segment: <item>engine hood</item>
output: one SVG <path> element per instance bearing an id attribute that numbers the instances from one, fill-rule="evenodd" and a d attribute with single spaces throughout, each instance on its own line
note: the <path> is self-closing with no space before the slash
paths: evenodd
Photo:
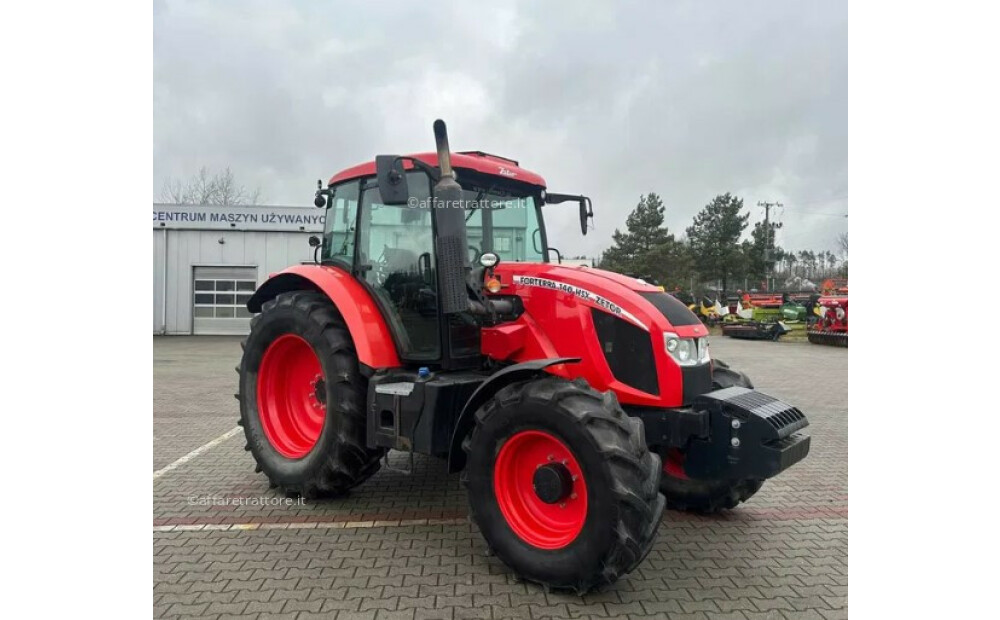
<path id="1" fill-rule="evenodd" d="M 654 286 L 640 280 L 604 270 L 539 263 L 500 263 L 493 272 L 502 285 L 498 295 L 517 295 L 525 310 L 514 322 L 483 330 L 482 350 L 488 357 L 515 362 L 566 357 L 582 360 L 571 370 L 556 365 L 547 371 L 569 378 L 580 376 L 599 391 L 613 390 L 621 403 L 661 407 L 682 406 L 685 393 L 702 393 L 693 388 L 711 379 L 708 364 L 683 369 L 666 353 L 664 332 L 674 333 L 683 338 L 700 338 L 708 335 L 707 329 L 683 303 Z"/>
<path id="2" fill-rule="evenodd" d="M 538 263 L 502 263 L 494 270 L 502 285 L 501 294 L 516 294 L 524 299 L 526 304 L 534 306 L 536 301 L 551 303 L 557 308 L 574 308 L 578 306 L 589 306 L 625 319 L 646 331 L 672 331 L 683 337 L 698 337 L 708 335 L 707 329 L 684 305 L 658 287 L 637 279 L 610 271 L 585 267 Z M 675 320 L 671 321 L 662 309 L 669 304 Z"/>
<path id="3" fill-rule="evenodd" d="M 612 281 L 631 290 L 638 291 L 647 291 L 651 292 L 663 290 L 659 287 L 648 283 L 642 280 L 617 273 L 605 270 L 580 266 L 549 265 L 550 271 L 553 275 L 566 277 L 601 278 Z"/>

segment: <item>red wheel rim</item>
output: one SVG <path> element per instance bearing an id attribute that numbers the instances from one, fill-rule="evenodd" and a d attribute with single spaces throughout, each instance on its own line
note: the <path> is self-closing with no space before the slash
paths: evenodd
<path id="1" fill-rule="evenodd" d="M 272 447 L 285 457 L 296 459 L 307 455 L 318 441 L 326 415 L 326 399 L 324 375 L 318 358 L 309 343 L 298 335 L 286 334 L 274 340 L 265 352 L 259 368 L 257 390 L 259 413 L 264 432 Z"/>
<path id="2" fill-rule="evenodd" d="M 530 430 L 516 433 L 504 443 L 496 459 L 494 470 L 494 490 L 501 512 L 513 532 L 526 543 L 541 549 L 558 549 L 569 545 L 582 530 L 587 514 L 587 488 L 581 467 L 568 447 L 556 437 L 544 431 Z M 544 466 L 560 464 L 565 467 L 571 477 L 565 496 L 555 503 L 545 503 L 536 492 L 533 480 L 537 470 Z"/>

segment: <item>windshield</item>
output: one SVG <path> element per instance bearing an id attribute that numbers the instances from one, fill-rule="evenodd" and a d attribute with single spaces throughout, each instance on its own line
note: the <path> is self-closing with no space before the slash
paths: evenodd
<path id="1" fill-rule="evenodd" d="M 487 189 L 470 187 L 463 190 L 468 244 L 480 254 L 488 251 L 495 252 L 504 262 L 544 262 L 544 248 L 542 231 L 539 223 L 537 203 L 532 196 L 518 196 L 497 188 Z"/>

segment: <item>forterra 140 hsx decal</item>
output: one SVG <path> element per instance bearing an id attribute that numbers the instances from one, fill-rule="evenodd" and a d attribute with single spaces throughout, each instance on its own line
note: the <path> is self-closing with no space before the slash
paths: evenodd
<path id="1" fill-rule="evenodd" d="M 632 314 L 613 302 L 589 290 L 568 284 L 534 276 L 514 275 L 513 282 L 521 286 L 536 287 L 558 290 L 569 294 L 577 298 L 586 304 L 593 306 L 625 319 L 640 327 L 645 331 L 649 331 L 648 327 Z"/>

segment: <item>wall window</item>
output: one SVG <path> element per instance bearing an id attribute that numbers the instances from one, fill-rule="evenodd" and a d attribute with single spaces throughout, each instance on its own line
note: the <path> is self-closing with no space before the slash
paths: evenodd
<path id="1" fill-rule="evenodd" d="M 196 267 L 194 282 L 194 318 L 248 318 L 252 316 L 245 306 L 256 288 L 256 267 Z"/>

